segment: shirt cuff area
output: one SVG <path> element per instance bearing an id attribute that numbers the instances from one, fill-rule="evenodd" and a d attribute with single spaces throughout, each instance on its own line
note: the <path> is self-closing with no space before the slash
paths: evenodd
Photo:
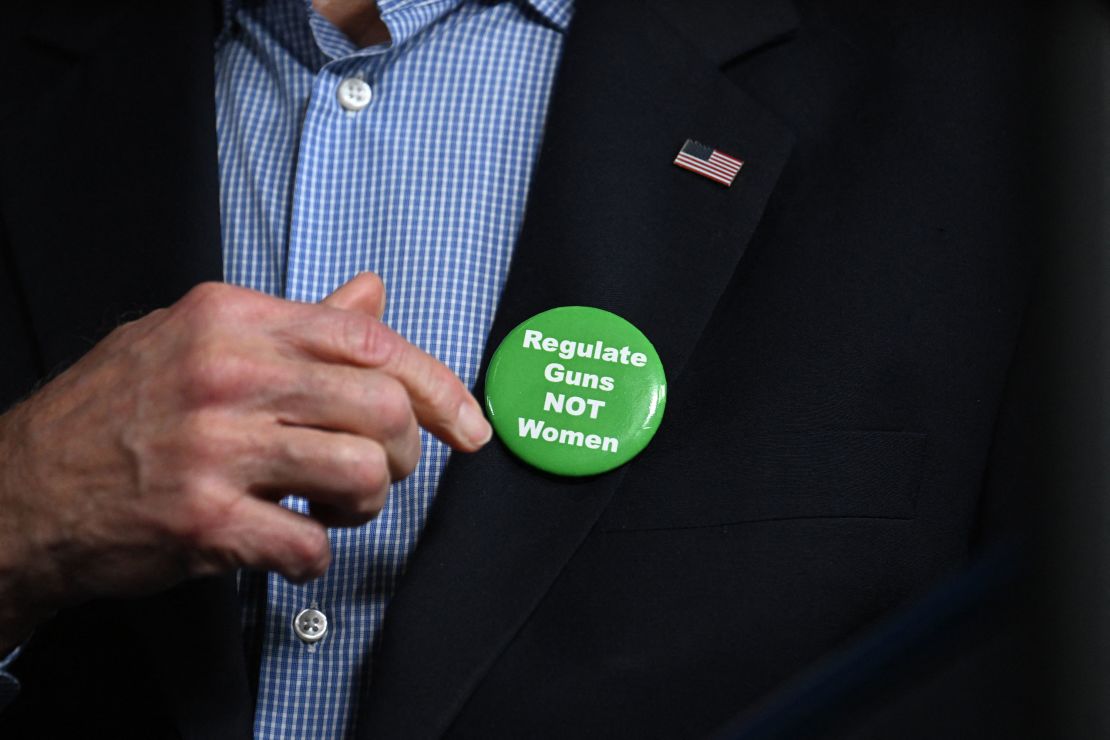
<path id="1" fill-rule="evenodd" d="M 24 646 L 19 645 L 6 655 L 0 658 L 0 712 L 2 712 L 18 694 L 20 689 L 20 684 L 18 680 L 9 670 L 19 656 Z"/>

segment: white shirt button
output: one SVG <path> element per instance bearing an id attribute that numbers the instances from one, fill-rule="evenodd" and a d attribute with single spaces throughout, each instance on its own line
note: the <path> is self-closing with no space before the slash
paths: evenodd
<path id="1" fill-rule="evenodd" d="M 325 614 L 314 608 L 307 608 L 297 614 L 293 621 L 293 628 L 298 637 L 303 641 L 310 644 L 317 642 L 324 638 L 328 630 L 328 622 Z"/>
<path id="2" fill-rule="evenodd" d="M 343 108 L 352 112 L 362 111 L 372 100 L 372 90 L 368 83 L 357 77 L 352 77 L 343 80 L 338 86 L 337 93 L 338 101 Z"/>

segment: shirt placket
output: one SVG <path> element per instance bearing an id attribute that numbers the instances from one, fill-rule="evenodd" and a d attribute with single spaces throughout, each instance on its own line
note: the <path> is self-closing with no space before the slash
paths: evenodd
<path id="1" fill-rule="evenodd" d="M 329 61 L 315 74 L 302 118 L 299 147 L 294 171 L 286 254 L 284 296 L 292 301 L 317 302 L 357 271 L 372 267 L 373 255 L 369 254 L 362 234 L 348 227 L 350 209 L 360 206 L 350 198 L 351 174 L 359 169 L 352 160 L 357 138 L 374 136 L 373 86 L 377 57 L 361 53 Z M 350 681 L 341 663 L 345 653 L 337 644 L 363 640 L 355 632 L 374 626 L 376 618 L 344 619 L 345 604 L 332 571 L 306 585 L 291 584 L 277 574 L 268 574 L 265 626 L 260 682 L 261 688 L 256 724 L 303 726 L 305 717 L 289 717 L 289 713 L 310 714 L 317 708 L 296 701 L 297 687 L 327 685 L 337 674 Z M 373 536 L 369 528 L 329 531 L 334 558 L 358 569 L 361 561 L 348 555 L 374 549 L 354 540 Z M 282 503 L 295 511 L 307 514 L 309 506 L 303 498 L 291 496 Z M 312 629 L 327 630 L 322 635 Z"/>

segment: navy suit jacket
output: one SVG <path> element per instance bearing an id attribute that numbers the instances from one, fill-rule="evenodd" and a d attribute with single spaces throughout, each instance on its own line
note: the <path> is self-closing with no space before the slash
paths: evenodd
<path id="1" fill-rule="evenodd" d="M 623 315 L 653 340 L 671 380 L 666 419 L 651 446 L 629 465 L 582 481 L 548 476 L 520 463 L 496 440 L 477 454 L 453 456 L 409 570 L 388 611 L 372 681 L 359 705 L 359 738 L 685 736 L 709 733 L 964 564 L 1009 511 L 1006 471 L 992 465 L 996 426 L 1028 296 L 1033 262 L 1020 178 L 1025 142 L 1016 80 L 1022 72 L 1008 18 L 969 2 L 938 3 L 759 0 L 597 0 L 581 3 L 568 35 L 525 218 L 489 341 L 491 349 L 522 319 L 557 305 L 594 305 Z M 0 402 L 10 405 L 124 319 L 172 302 L 198 282 L 222 277 L 211 48 L 219 11 L 206 2 L 73 1 L 12 10 L 0 47 Z M 42 624 L 16 666 L 24 691 L 0 718 L 0 736 L 242 738 L 251 732 L 253 679 L 244 657 L 233 577 L 194 581 L 149 598 L 90 602 Z M 670 163 L 688 137 L 743 158 L 744 170 L 728 189 Z"/>

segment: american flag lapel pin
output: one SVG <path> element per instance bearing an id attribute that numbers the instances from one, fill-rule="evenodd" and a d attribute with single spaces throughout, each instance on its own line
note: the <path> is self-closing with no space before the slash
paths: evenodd
<path id="1" fill-rule="evenodd" d="M 731 185 L 743 165 L 743 161 L 691 139 L 687 139 L 674 160 L 673 164 L 706 177 L 727 187 Z"/>

